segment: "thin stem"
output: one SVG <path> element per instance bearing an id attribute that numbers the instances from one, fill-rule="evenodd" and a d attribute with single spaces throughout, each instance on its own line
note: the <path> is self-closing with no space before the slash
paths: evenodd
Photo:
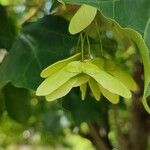
<path id="1" fill-rule="evenodd" d="M 96 30 L 98 35 L 99 41 L 100 46 L 101 56 L 104 56 L 103 50 L 101 37 L 100 33 L 98 29 L 98 25 L 96 21 L 95 22 Z"/>
<path id="2" fill-rule="evenodd" d="M 84 61 L 84 40 L 83 33 L 80 34 L 81 38 L 81 51 L 82 61 Z"/>
<path id="3" fill-rule="evenodd" d="M 79 45 L 81 41 L 81 34 L 78 38 L 76 49 L 75 51 L 78 52 L 79 49 Z"/>
<path id="4" fill-rule="evenodd" d="M 86 37 L 88 46 L 88 54 L 90 58 L 91 56 L 91 48 L 89 38 L 87 34 L 86 33 Z"/>

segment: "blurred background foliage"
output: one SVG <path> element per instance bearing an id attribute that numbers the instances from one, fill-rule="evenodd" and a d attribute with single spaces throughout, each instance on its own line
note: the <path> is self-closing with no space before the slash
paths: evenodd
<path id="1" fill-rule="evenodd" d="M 61 18 L 55 16 L 49 16 L 50 12 L 60 4 L 55 1 L 53 5 L 51 0 L 0 0 L 0 60 L 3 60 L 2 56 L 8 55 L 7 57 L 1 66 L 0 81 L 5 81 L 3 85 L 11 79 L 12 84 L 8 82 L 0 91 L 0 149 L 5 149 L 11 145 L 15 145 L 48 146 L 48 149 L 82 150 L 91 150 L 98 149 L 107 145 L 107 149 L 127 150 L 129 145 L 133 144 L 134 146 L 130 150 L 146 150 L 150 149 L 150 118 L 141 105 L 133 100 L 134 101 L 123 101 L 122 99 L 118 105 L 112 105 L 104 98 L 99 102 L 95 101 L 91 96 L 87 96 L 86 100 L 82 101 L 79 96 L 79 90 L 75 89 L 63 99 L 53 102 L 48 102 L 42 97 L 36 97 L 34 90 L 41 81 L 39 75 L 40 71 L 34 62 L 27 64 L 29 58 L 38 55 L 40 62 L 41 70 L 48 64 L 52 63 L 58 60 L 69 56 L 69 52 L 67 50 L 71 48 L 76 41 L 76 36 L 72 36 L 67 33 L 68 22 Z M 30 67 L 25 72 L 26 66 Z M 31 53 L 32 49 L 36 53 Z M 135 108 L 131 105 L 135 104 Z M 44 59 L 45 56 L 49 59 Z M 138 139 L 141 142 L 137 143 Z M 26 74 L 27 78 L 23 75 Z"/>

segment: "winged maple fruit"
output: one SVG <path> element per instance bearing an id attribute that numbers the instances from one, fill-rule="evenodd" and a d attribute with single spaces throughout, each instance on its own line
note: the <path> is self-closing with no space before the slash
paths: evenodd
<path id="1" fill-rule="evenodd" d="M 41 96 L 45 96 L 48 101 L 50 101 L 58 99 L 66 95 L 70 92 L 72 88 L 76 87 L 80 87 L 81 95 L 81 96 L 84 101 L 86 94 L 87 88 L 89 88 L 92 94 L 96 100 L 100 100 L 101 94 L 113 103 L 118 103 L 119 101 L 119 96 L 121 96 L 125 98 L 131 98 L 131 90 L 136 90 L 137 86 L 135 82 L 130 75 L 125 72 L 113 63 L 112 61 L 103 59 L 103 58 L 86 59 L 83 61 L 81 61 L 81 54 L 79 53 L 75 55 L 66 59 L 59 61 L 51 65 L 45 69 L 41 72 L 41 77 L 46 78 L 41 84 L 38 88 L 36 92 L 36 95 Z M 108 63 L 113 64 L 113 69 L 110 70 L 107 66 Z"/>

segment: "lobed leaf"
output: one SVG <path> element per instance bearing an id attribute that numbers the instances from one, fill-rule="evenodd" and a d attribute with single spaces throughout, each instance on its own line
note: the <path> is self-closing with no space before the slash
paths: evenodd
<path id="1" fill-rule="evenodd" d="M 72 4 L 81 4 L 79 5 L 86 4 L 92 6 L 96 8 L 100 11 L 107 17 L 115 20 L 120 24 L 125 27 L 129 27 L 134 29 L 143 34 L 144 34 L 145 28 L 150 16 L 149 10 L 150 6 L 150 4 L 149 0 L 135 0 L 133 3 L 133 0 L 64 0 L 65 3 Z"/>
<path id="2" fill-rule="evenodd" d="M 70 53 L 70 49 L 74 46 L 77 41 L 77 39 L 75 36 L 71 36 L 68 32 L 68 22 L 64 19 L 60 17 L 49 15 L 48 15 L 32 23 L 29 23 L 23 27 L 15 41 L 9 53 L 0 66 L 0 88 L 6 84 L 7 82 L 11 82 L 14 86 L 35 90 L 42 81 L 42 80 L 39 75 L 42 70 L 47 66 L 59 60 L 69 57 Z"/>

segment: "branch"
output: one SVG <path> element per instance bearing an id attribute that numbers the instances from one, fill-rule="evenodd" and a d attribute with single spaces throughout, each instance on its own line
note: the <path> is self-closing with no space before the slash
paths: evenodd
<path id="1" fill-rule="evenodd" d="M 121 129 L 122 127 L 122 126 L 118 120 L 120 119 L 118 116 L 119 112 L 117 111 L 117 107 L 113 107 L 114 117 L 114 119 L 117 131 L 117 137 L 119 145 L 119 149 L 124 150 L 131 149 L 129 148 L 130 144 L 130 139 L 129 141 L 128 136 L 123 133 Z"/>
<path id="2" fill-rule="evenodd" d="M 93 140 L 93 144 L 94 144 L 97 150 L 110 150 L 101 137 L 100 138 L 99 132 L 92 123 L 88 123 L 88 124 L 90 130 L 90 134 Z"/>
<path id="3" fill-rule="evenodd" d="M 144 71 L 143 70 L 143 66 L 140 62 L 139 59 L 136 59 L 134 63 L 135 65 L 134 79 L 135 79 L 138 84 L 140 88 L 140 90 L 136 93 L 134 93 L 133 98 L 132 104 L 130 112 L 131 116 L 131 129 L 130 133 L 131 145 L 131 149 L 134 150 L 146 150 L 148 143 L 149 130 L 150 124 L 150 116 L 145 110 L 141 102 L 141 98 L 143 93 L 144 85 L 144 83 L 142 77 Z"/>

